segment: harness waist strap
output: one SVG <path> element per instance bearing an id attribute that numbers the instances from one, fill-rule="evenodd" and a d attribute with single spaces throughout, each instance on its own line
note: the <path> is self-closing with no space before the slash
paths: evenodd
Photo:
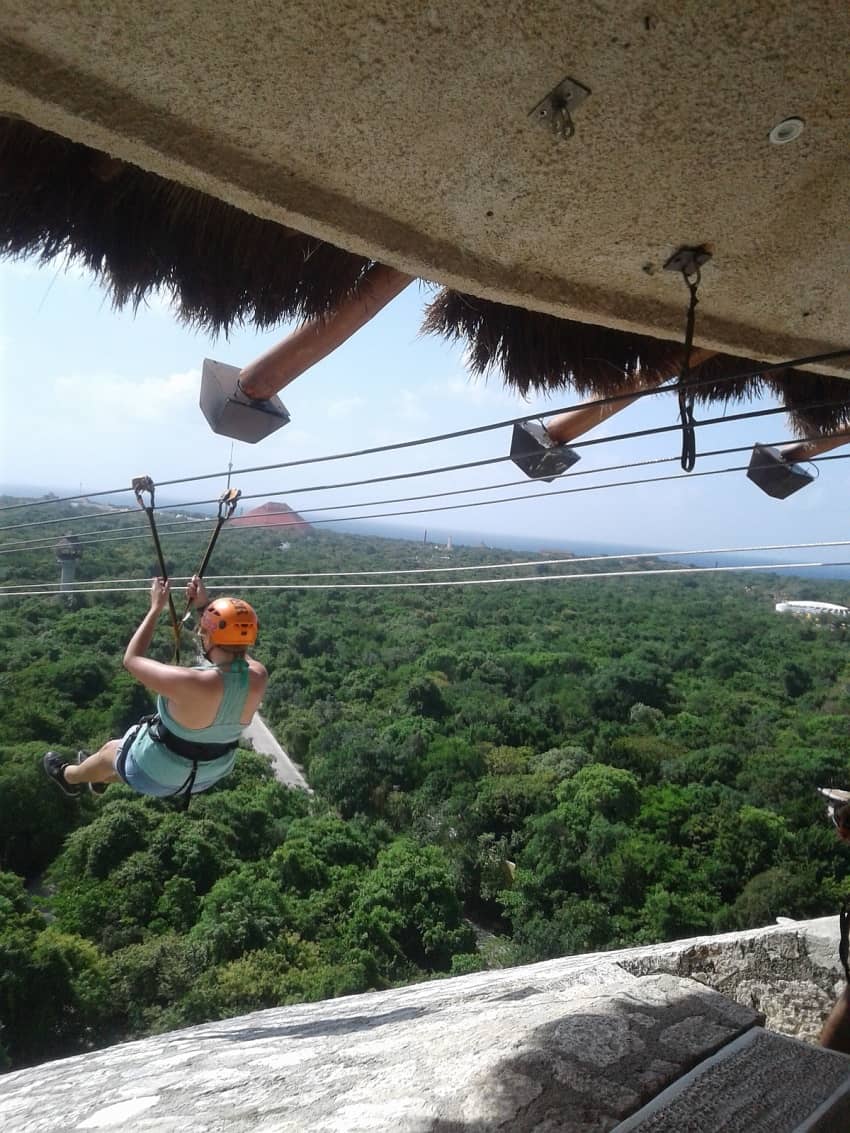
<path id="1" fill-rule="evenodd" d="M 155 741 L 162 744 L 175 754 L 196 763 L 213 761 L 231 753 L 238 746 L 236 742 L 226 743 L 200 743 L 188 740 L 176 735 L 167 728 L 159 717 L 155 716 L 150 725 L 150 733 Z"/>

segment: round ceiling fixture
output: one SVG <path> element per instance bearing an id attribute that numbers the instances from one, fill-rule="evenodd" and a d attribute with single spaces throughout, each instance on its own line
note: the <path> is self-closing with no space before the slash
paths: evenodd
<path id="1" fill-rule="evenodd" d="M 780 122 L 771 129 L 769 133 L 769 141 L 775 145 L 783 145 L 793 141 L 800 137 L 806 125 L 802 119 L 795 117 L 790 117 Z"/>

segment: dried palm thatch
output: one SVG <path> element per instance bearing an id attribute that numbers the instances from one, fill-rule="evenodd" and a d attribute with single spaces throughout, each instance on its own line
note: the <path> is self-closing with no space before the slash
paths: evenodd
<path id="1" fill-rule="evenodd" d="M 787 408 L 792 429 L 800 437 L 833 432 L 847 427 L 850 422 L 850 381 L 792 368 L 787 368 L 759 373 L 759 362 L 728 355 L 718 354 L 701 364 L 694 377 L 699 384 L 694 391 L 695 400 L 704 404 L 723 404 L 773 395 Z"/>
<path id="2" fill-rule="evenodd" d="M 427 308 L 423 331 L 466 342 L 466 363 L 474 373 L 482 374 L 500 368 L 506 382 L 522 394 L 569 388 L 582 395 L 610 396 L 629 390 L 647 367 L 643 360 L 647 353 L 653 353 L 649 368 L 672 373 L 681 358 L 681 347 L 644 336 L 586 324 L 478 298 L 444 288 Z"/>
<path id="3" fill-rule="evenodd" d="M 850 427 L 850 383 L 845 379 L 790 368 L 783 371 L 775 372 L 764 378 L 765 385 L 775 391 L 781 402 L 788 410 L 792 428 L 799 437 L 836 432 Z"/>
<path id="4" fill-rule="evenodd" d="M 570 389 L 583 396 L 609 397 L 673 377 L 682 363 L 682 345 L 629 332 L 572 321 L 479 298 L 443 288 L 428 307 L 422 329 L 466 344 L 468 366 L 478 375 L 499 368 L 506 383 L 522 393 Z M 694 376 L 694 398 L 704 404 L 723 404 L 768 393 L 777 394 L 789 411 L 793 429 L 801 436 L 831 432 L 850 424 L 850 382 L 790 368 L 760 375 L 758 362 L 719 353 L 701 364 Z"/>
<path id="5" fill-rule="evenodd" d="M 183 321 L 215 333 L 248 322 L 265 329 L 287 318 L 307 319 L 324 315 L 355 288 L 371 262 L 312 237 L 256 217 L 223 202 L 16 119 L 0 118 L 0 256 L 37 256 L 44 262 L 66 257 L 86 265 L 109 291 L 116 307 L 140 305 L 150 293 L 163 288 L 172 298 Z"/>
<path id="6" fill-rule="evenodd" d="M 247 322 L 266 329 L 289 317 L 302 320 L 324 317 L 356 289 L 373 262 L 317 239 L 254 216 L 200 192 L 165 179 L 17 119 L 0 117 L 0 256 L 38 256 L 44 263 L 60 257 L 81 262 L 97 275 L 117 306 L 139 306 L 149 294 L 160 289 L 170 294 L 183 321 L 215 333 Z M 428 308 L 423 330 L 467 341 L 471 370 L 480 373 L 499 367 L 507 383 L 521 392 L 570 388 L 582 395 L 609 396 L 673 375 L 681 362 L 681 346 L 652 337 L 584 324 L 443 289 Z M 726 402 L 771 391 L 783 399 L 800 436 L 850 425 L 850 382 L 791 369 L 737 379 L 758 369 L 756 362 L 719 354 L 700 367 L 695 397 L 705 403 Z"/>

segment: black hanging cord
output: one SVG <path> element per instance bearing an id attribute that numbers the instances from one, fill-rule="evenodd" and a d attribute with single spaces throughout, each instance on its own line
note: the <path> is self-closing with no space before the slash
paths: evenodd
<path id="1" fill-rule="evenodd" d="M 233 514 L 241 494 L 241 490 L 233 488 L 224 492 L 218 502 L 218 519 L 207 546 L 206 550 L 199 566 L 195 573 L 199 578 L 203 578 L 217 540 L 223 525 Z M 189 615 L 192 604 L 191 600 L 187 599 L 186 606 L 181 620 L 181 624 L 186 622 Z"/>
<path id="2" fill-rule="evenodd" d="M 682 443 L 681 466 L 685 472 L 692 472 L 696 461 L 696 442 L 694 408 L 695 397 L 693 388 L 690 384 L 691 366 L 696 307 L 698 302 L 697 294 L 701 276 L 698 266 L 690 275 L 684 267 L 681 273 L 690 295 L 686 324 L 683 365 L 679 375 L 677 386 L 679 409 L 682 428 Z"/>
<path id="3" fill-rule="evenodd" d="M 135 494 L 137 501 L 147 515 L 158 559 L 161 576 L 164 581 L 168 581 L 168 574 L 156 526 L 154 514 L 155 492 L 155 484 L 149 476 L 135 477 L 130 484 Z M 180 625 L 172 596 L 170 591 L 168 601 L 174 640 L 174 660 L 179 664 L 180 656 Z M 145 493 L 149 493 L 150 501 L 147 505 L 143 497 Z"/>
<path id="4" fill-rule="evenodd" d="M 850 916 L 846 903 L 843 903 L 839 914 L 840 933 L 839 956 L 845 975 L 848 984 L 850 984 Z"/>

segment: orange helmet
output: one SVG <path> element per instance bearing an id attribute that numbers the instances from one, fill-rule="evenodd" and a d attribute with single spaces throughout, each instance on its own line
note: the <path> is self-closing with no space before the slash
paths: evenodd
<path id="1" fill-rule="evenodd" d="M 206 608 L 201 618 L 199 632 L 208 634 L 211 644 L 228 647 L 246 647 L 255 643 L 259 626 L 257 614 L 246 601 L 236 598 L 224 597 L 214 599 Z"/>

